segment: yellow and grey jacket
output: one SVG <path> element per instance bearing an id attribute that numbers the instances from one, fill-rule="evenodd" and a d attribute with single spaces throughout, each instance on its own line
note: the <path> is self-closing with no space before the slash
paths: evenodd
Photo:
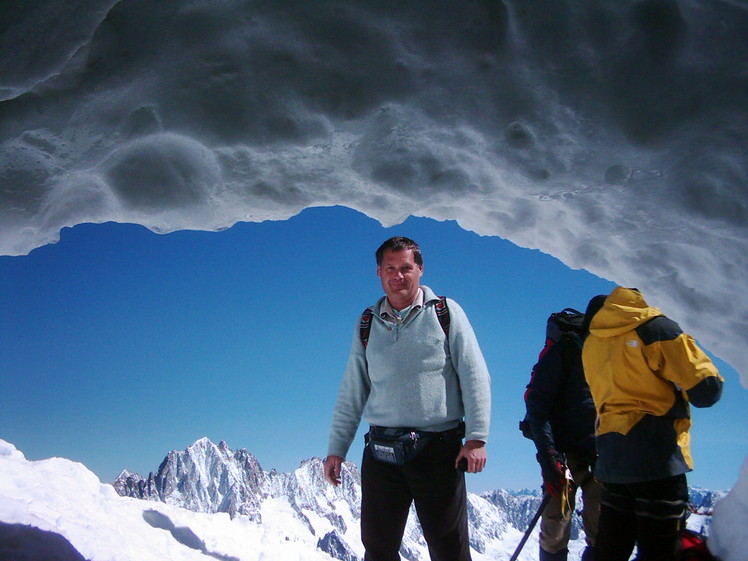
<path id="1" fill-rule="evenodd" d="M 596 435 L 599 458 L 596 467 L 596 478 L 606 483 L 630 483 L 662 479 L 690 471 L 693 467 L 689 443 L 690 414 L 689 403 L 697 407 L 708 407 L 717 402 L 721 396 L 723 379 L 707 355 L 697 346 L 692 337 L 681 330 L 677 323 L 662 315 L 658 308 L 649 307 L 637 290 L 618 287 L 606 299 L 602 308 L 592 317 L 589 336 L 585 342 L 583 352 L 584 372 L 592 393 L 597 413 Z"/>

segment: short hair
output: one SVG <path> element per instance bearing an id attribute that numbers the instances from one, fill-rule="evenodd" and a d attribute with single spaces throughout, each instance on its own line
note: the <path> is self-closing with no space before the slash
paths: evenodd
<path id="1" fill-rule="evenodd" d="M 378 266 L 382 264 L 383 256 L 385 250 L 395 251 L 412 250 L 415 263 L 421 267 L 423 264 L 423 258 L 420 248 L 416 242 L 406 237 L 399 236 L 395 236 L 385 241 L 376 251 L 375 255 L 377 264 Z"/>

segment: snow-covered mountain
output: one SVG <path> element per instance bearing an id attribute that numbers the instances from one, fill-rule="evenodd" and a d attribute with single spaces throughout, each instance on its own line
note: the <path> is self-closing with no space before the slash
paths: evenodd
<path id="1" fill-rule="evenodd" d="M 258 524 L 262 524 L 263 505 L 269 502 L 284 503 L 296 520 L 301 522 L 311 536 L 317 538 L 317 547 L 338 559 L 351 560 L 362 557 L 358 522 L 360 518 L 360 474 L 354 463 L 346 462 L 343 467 L 343 484 L 336 489 L 324 481 L 321 458 L 313 458 L 302 462 L 299 468 L 292 473 L 264 472 L 255 457 L 245 450 L 232 451 L 223 440 L 217 445 L 203 437 L 185 450 L 169 452 L 156 473 L 150 473 L 147 477 L 123 471 L 113 484 L 117 492 L 122 496 L 166 503 L 202 513 L 228 513 L 231 517 L 244 516 Z M 498 491 L 484 496 L 469 495 L 468 513 L 471 532 L 471 545 L 476 552 L 484 554 L 499 549 L 507 536 L 517 534 L 526 527 L 540 502 L 535 494 L 521 494 Z M 401 551 L 402 558 L 412 561 L 428 559 L 425 542 L 413 508 L 407 525 Z M 574 549 L 583 547 L 582 539 Z"/>
<path id="2" fill-rule="evenodd" d="M 358 527 L 360 496 L 360 475 L 354 464 L 344 464 L 343 485 L 335 488 L 323 481 L 321 459 L 315 458 L 305 461 L 292 473 L 264 472 L 255 458 L 245 450 L 233 451 L 224 443 L 215 444 L 203 438 L 183 451 L 169 453 L 156 474 L 144 477 L 124 471 L 113 485 L 103 484 L 83 465 L 60 457 L 30 462 L 11 444 L 0 439 L 0 559 L 7 561 L 39 559 L 50 561 L 203 561 L 208 557 L 226 561 L 355 561 L 364 557 Z M 501 490 L 481 495 L 469 494 L 469 513 L 474 561 L 506 561 L 512 555 L 539 500 L 536 492 L 513 492 Z M 730 526 L 730 519 L 740 519 L 740 494 L 731 493 L 717 507 L 724 543 L 741 534 L 741 528 Z M 428 561 L 428 555 L 415 515 L 408 522 L 401 554 L 405 560 Z M 691 516 L 698 528 L 705 527 L 709 519 L 705 513 L 723 494 L 694 489 L 692 499 L 704 513 Z M 537 527 L 519 556 L 519 561 L 537 559 Z M 571 559 L 578 559 L 584 544 L 581 536 L 570 544 Z M 728 552 L 727 561 L 743 559 Z"/>
<path id="3" fill-rule="evenodd" d="M 693 512 L 701 514 L 711 514 L 712 511 L 715 505 L 724 498 L 728 494 L 724 491 L 719 491 L 709 490 L 697 487 L 691 487 L 689 490 L 689 499 Z"/>
<path id="4" fill-rule="evenodd" d="M 306 460 L 293 473 L 264 472 L 255 457 L 244 449 L 233 452 L 223 440 L 217 446 L 205 437 L 183 451 L 170 451 L 155 474 L 151 473 L 147 477 L 123 471 L 114 483 L 115 490 L 123 496 L 166 503 L 202 513 L 227 513 L 232 517 L 242 515 L 261 525 L 263 504 L 274 501 L 287 504 L 294 517 L 301 522 L 311 536 L 318 538 L 317 547 L 338 559 L 352 560 L 362 553 L 359 545 L 358 522 L 360 518 L 360 475 L 356 466 L 350 462 L 344 463 L 343 484 L 337 489 L 324 482 L 321 459 L 317 458 Z M 480 495 L 469 494 L 468 511 L 472 549 L 481 554 L 497 550 L 511 532 L 524 531 L 541 503 L 539 491 L 518 491 L 497 490 Z M 412 509 L 401 551 L 402 558 L 413 561 L 427 559 L 426 546 L 414 511 Z M 694 517 L 695 528 L 702 531 L 708 530 L 709 517 L 705 515 L 724 493 L 698 489 L 692 491 L 692 505 L 704 516 Z M 579 552 L 584 546 L 584 537 L 579 516 L 575 514 L 570 551 Z M 534 544 L 525 546 L 536 552 L 537 540 Z"/>
<path id="5" fill-rule="evenodd" d="M 260 504 L 267 497 L 268 476 L 264 473 L 255 457 L 245 450 L 240 450 L 234 453 L 223 440 L 217 446 L 204 437 L 182 452 L 173 451 L 168 454 L 160 466 L 156 475 L 152 473 L 146 478 L 123 471 L 114 483 L 115 488 L 120 495 L 149 500 L 160 501 L 180 506 L 196 512 L 227 512 L 232 518 L 238 514 L 246 515 L 249 519 L 261 522 Z"/>
<path id="6" fill-rule="evenodd" d="M 146 501 L 119 496 L 110 484 L 104 484 L 82 464 L 61 458 L 30 461 L 10 443 L 0 440 L 0 560 L 5 561 L 204 561 L 209 558 L 231 561 L 330 561 L 332 557 L 317 547 L 319 538 L 313 537 L 284 500 L 265 500 L 262 505 L 262 525 L 241 514 L 233 518 L 225 513 L 205 514 L 157 501 Z M 332 530 L 331 525 L 320 524 L 319 532 Z"/>

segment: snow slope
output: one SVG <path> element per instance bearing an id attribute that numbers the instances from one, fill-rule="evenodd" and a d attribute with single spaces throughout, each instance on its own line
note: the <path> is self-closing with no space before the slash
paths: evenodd
<path id="1" fill-rule="evenodd" d="M 300 467 L 295 477 L 308 495 L 308 501 L 291 501 L 282 492 L 261 502 L 261 524 L 243 515 L 196 512 L 165 503 L 119 496 L 111 485 L 103 484 L 81 464 L 60 458 L 29 461 L 11 444 L 0 440 L 0 558 L 9 560 L 22 559 L 21 554 L 40 557 L 47 548 L 55 552 L 49 561 L 143 561 L 168 559 L 172 561 L 204 560 L 207 556 L 225 561 L 247 561 L 330 560 L 329 550 L 340 542 L 340 525 L 346 528 L 347 548 L 337 548 L 335 558 L 347 559 L 341 554 L 347 552 L 351 560 L 364 556 L 360 543 L 356 538 L 358 527 L 348 502 L 342 495 L 332 502 L 334 511 L 341 518 L 335 523 L 314 505 L 322 498 L 315 490 L 322 473 Z M 523 534 L 507 522 L 507 517 L 487 498 L 470 495 L 470 518 L 480 522 L 472 525 L 472 539 L 480 547 L 472 552 L 475 561 L 508 560 Z M 740 561 L 747 546 L 745 489 L 736 488 L 716 506 L 710 545 L 723 561 Z M 518 558 L 523 561 L 534 560 L 538 548 L 537 527 Z M 423 542 L 407 541 L 411 558 L 426 560 L 428 556 Z M 584 544 L 582 539 L 570 543 L 571 559 L 580 554 Z M 697 516 L 690 520 L 689 527 L 699 526 L 703 519 Z M 324 496 L 340 492 L 328 486 Z"/>

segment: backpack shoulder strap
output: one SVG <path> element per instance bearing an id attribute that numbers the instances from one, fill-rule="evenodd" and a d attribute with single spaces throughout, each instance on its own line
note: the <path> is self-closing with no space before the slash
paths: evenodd
<path id="1" fill-rule="evenodd" d="M 442 328 L 444 332 L 447 337 L 449 336 L 450 320 L 450 316 L 449 311 L 446 300 L 446 297 L 442 296 L 439 296 L 439 301 L 435 305 L 436 314 Z"/>
<path id="2" fill-rule="evenodd" d="M 446 336 L 449 337 L 450 319 L 449 309 L 446 302 L 446 297 L 440 296 L 438 301 L 435 305 L 436 314 L 440 324 Z M 371 324 L 373 316 L 373 310 L 370 308 L 366 308 L 361 315 L 359 330 L 360 338 L 364 349 L 366 349 L 371 329 Z"/>
<path id="3" fill-rule="evenodd" d="M 362 314 L 359 327 L 360 337 L 364 349 L 366 349 L 368 342 L 369 335 L 371 330 L 371 323 L 373 315 L 373 310 L 370 308 L 366 308 Z"/>

